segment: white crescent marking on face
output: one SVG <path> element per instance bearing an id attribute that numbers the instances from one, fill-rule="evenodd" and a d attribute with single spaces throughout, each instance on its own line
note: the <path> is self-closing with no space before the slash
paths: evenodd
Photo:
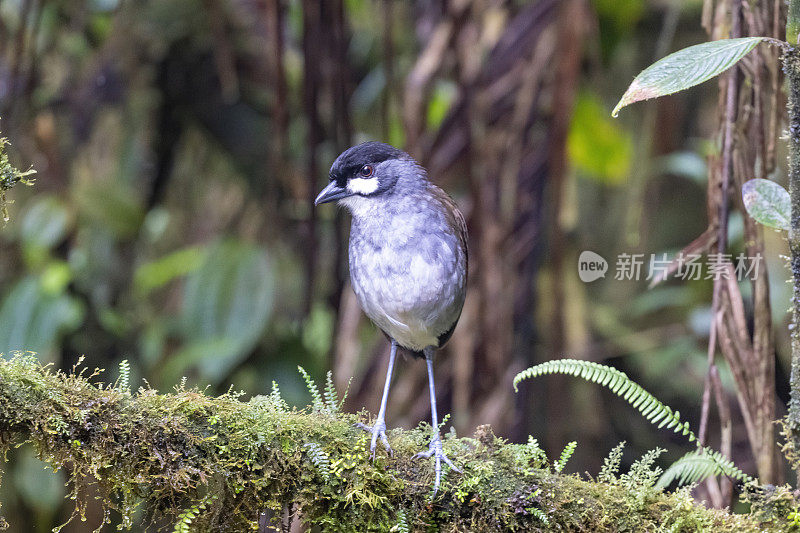
<path id="1" fill-rule="evenodd" d="M 363 194 L 367 195 L 375 192 L 379 186 L 377 178 L 353 178 L 348 181 L 347 186 L 348 191 L 355 194 Z"/>

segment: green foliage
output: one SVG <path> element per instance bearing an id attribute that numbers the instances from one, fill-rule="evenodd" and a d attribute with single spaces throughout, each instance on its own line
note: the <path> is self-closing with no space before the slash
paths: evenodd
<path id="1" fill-rule="evenodd" d="M 608 117 L 607 112 L 598 97 L 583 90 L 577 97 L 567 140 L 567 148 L 571 162 L 581 175 L 608 185 L 619 185 L 629 177 L 633 158 L 633 140 L 630 134 L 622 129 L 619 124 Z"/>
<path id="2" fill-rule="evenodd" d="M 130 365 L 127 359 L 123 359 L 119 364 L 119 376 L 117 382 L 117 390 L 124 393 L 130 392 L 129 388 L 130 370 Z"/>
<path id="3" fill-rule="evenodd" d="M 74 189 L 73 194 L 77 207 L 86 223 L 108 232 L 116 242 L 134 238 L 141 228 L 145 218 L 145 212 L 141 199 L 131 185 L 115 177 L 114 179 L 98 179 L 73 182 Z"/>
<path id="4" fill-rule="evenodd" d="M 607 21 L 615 26 L 615 30 L 620 33 L 627 32 L 640 20 L 645 10 L 645 5 L 644 0 L 592 0 L 592 5 L 602 21 Z"/>
<path id="5" fill-rule="evenodd" d="M 690 429 L 688 422 L 681 422 L 680 413 L 663 404 L 619 370 L 603 365 L 589 361 L 569 359 L 562 359 L 542 363 L 529 368 L 516 375 L 513 382 L 516 391 L 520 382 L 527 379 L 547 374 L 563 374 L 577 377 L 600 384 L 625 400 L 638 410 L 649 421 L 660 428 L 665 427 L 681 433 L 691 441 L 697 440 L 694 434 Z"/>
<path id="6" fill-rule="evenodd" d="M 656 482 L 662 474 L 662 468 L 654 466 L 655 460 L 667 450 L 656 448 L 647 452 L 638 460 L 634 462 L 628 472 L 619 476 L 618 484 L 631 492 L 634 496 L 633 502 L 636 507 L 640 508 L 644 506 L 648 498 L 652 497 L 653 492 Z"/>
<path id="7" fill-rule="evenodd" d="M 538 440 L 529 435 L 528 437 L 528 441 L 524 449 L 524 454 L 529 464 L 533 464 L 537 468 L 541 468 L 547 461 L 546 453 L 540 446 Z"/>
<path id="8" fill-rule="evenodd" d="M 54 270 L 48 268 L 38 277 L 30 276 L 23 279 L 13 286 L 0 306 L 0 352 L 10 352 L 14 350 L 26 350 L 40 352 L 45 358 L 50 359 L 59 339 L 66 333 L 75 330 L 83 320 L 84 309 L 80 302 L 66 293 L 63 281 L 53 283 L 53 278 L 48 278 L 47 273 Z"/>
<path id="9" fill-rule="evenodd" d="M 654 487 L 662 472 L 661 467 L 654 466 L 655 462 L 666 450 L 660 448 L 656 448 L 645 453 L 641 458 L 634 462 L 628 472 L 619 476 L 619 483 L 630 488 L 638 488 L 636 487 L 650 488 Z"/>
<path id="10" fill-rule="evenodd" d="M 702 83 L 720 74 L 735 64 L 746 55 L 759 43 L 768 39 L 761 37 L 745 37 L 732 39 L 722 39 L 691 46 L 664 57 L 643 71 L 636 77 L 612 112 L 612 116 L 616 117 L 620 109 L 632 103 L 675 93 Z"/>
<path id="11" fill-rule="evenodd" d="M 206 258 L 209 250 L 195 245 L 172 252 L 156 260 L 142 264 L 135 270 L 133 282 L 133 291 L 140 296 L 145 296 L 154 290 L 162 287 L 176 278 L 191 273 L 202 265 Z"/>
<path id="12" fill-rule="evenodd" d="M 458 93 L 457 87 L 450 83 L 439 81 L 434 87 L 427 108 L 427 122 L 429 128 L 436 129 L 441 125 Z"/>
<path id="13" fill-rule="evenodd" d="M 494 436 L 488 426 L 479 427 L 474 438 L 446 438 L 447 453 L 458 454 L 464 473 L 448 475 L 436 500 L 428 499 L 433 473 L 429 463 L 411 458 L 429 439 L 430 427 L 393 431 L 394 457 L 370 459 L 367 436 L 353 425 L 359 417 L 342 413 L 336 417 L 307 410 L 282 411 L 269 395 L 243 402 L 235 392 L 212 398 L 196 389 L 177 388 L 173 394 L 159 394 L 145 387 L 129 395 L 114 387 L 98 386 L 88 381 L 94 376 L 69 375 L 43 367 L 33 356 L 19 355 L 0 360 L 0 431 L 5 437 L 0 443 L 0 458 L 10 448 L 30 440 L 41 460 L 66 472 L 78 515 L 95 493 L 106 507 L 120 510 L 122 528 L 134 529 L 138 508 L 192 532 L 243 531 L 257 528 L 260 514 L 269 509 L 279 518 L 288 501 L 299 506 L 306 527 L 345 532 L 421 530 L 456 531 L 602 531 L 611 526 L 620 531 L 669 529 L 734 533 L 776 530 L 784 523 L 765 524 L 747 516 L 739 516 L 693 504 L 691 500 L 639 486 L 598 484 L 554 473 L 541 465 L 538 445 L 511 445 Z M 631 485 L 650 480 L 641 467 L 631 476 Z M 88 480 L 98 480 L 91 490 L 85 490 Z"/>
<path id="14" fill-rule="evenodd" d="M 318 443 L 308 442 L 304 444 L 304 446 L 311 461 L 325 480 L 328 481 L 331 475 L 330 468 L 331 467 L 330 460 L 328 456 Z"/>
<path id="15" fill-rule="evenodd" d="M 747 483 L 753 482 L 755 480 L 744 473 L 720 452 L 705 447 L 688 453 L 672 464 L 663 474 L 657 482 L 658 487 L 666 489 L 673 481 L 677 481 L 678 485 L 695 484 L 711 476 L 725 475 L 735 480 Z"/>
<path id="16" fill-rule="evenodd" d="M 533 507 L 529 509 L 530 513 L 545 525 L 549 525 L 549 520 L 545 512 L 537 508 Z"/>
<path id="17" fill-rule="evenodd" d="M 23 255 L 27 265 L 32 269 L 40 268 L 49 258 L 50 250 L 61 242 L 70 228 L 71 218 L 67 208 L 61 200 L 54 196 L 43 196 L 30 203 L 23 216 L 19 228 L 19 235 L 22 245 Z"/>
<path id="18" fill-rule="evenodd" d="M 186 280 L 179 320 L 180 332 L 186 343 L 179 351 L 171 356 L 163 372 L 166 381 L 174 381 L 189 368 L 196 368 L 201 378 L 216 385 L 251 352 L 258 342 L 270 318 L 274 299 L 274 284 L 272 268 L 264 252 L 257 247 L 234 240 L 225 240 L 211 246 L 201 266 L 190 273 Z"/>
<path id="19" fill-rule="evenodd" d="M 397 521 L 395 525 L 390 529 L 390 533 L 409 533 L 410 529 L 407 520 L 405 511 L 403 509 L 399 509 L 397 513 Z"/>
<path id="20" fill-rule="evenodd" d="M 609 454 L 604 460 L 604 463 L 598 476 L 598 481 L 606 483 L 615 483 L 617 480 L 617 474 L 619 471 L 624 448 L 626 443 L 623 441 L 613 448 Z"/>
<path id="21" fill-rule="evenodd" d="M 14 187 L 18 182 L 29 186 L 33 185 L 34 180 L 31 176 L 35 174 L 35 170 L 20 171 L 10 164 L 5 148 L 8 146 L 9 142 L 6 138 L 0 137 L 0 217 L 5 225 L 10 219 L 7 208 L 7 204 L 6 193 Z"/>
<path id="22" fill-rule="evenodd" d="M 324 398 L 324 403 L 328 412 L 335 415 L 341 412 L 341 409 L 347 397 L 352 379 L 348 380 L 348 384 L 341 399 L 338 398 L 338 393 L 333 382 L 332 371 L 328 371 L 326 377 L 326 383 L 325 390 L 323 394 Z"/>
<path id="23" fill-rule="evenodd" d="M 570 441 L 565 447 L 562 451 L 559 459 L 554 463 L 553 467 L 556 473 L 561 473 L 569 460 L 573 454 L 577 446 L 577 441 Z"/>
<path id="24" fill-rule="evenodd" d="M 576 376 L 602 385 L 627 401 L 652 423 L 660 427 L 675 428 L 674 432 L 681 432 L 692 441 L 696 440 L 694 433 L 689 429 L 688 422 L 680 423 L 680 413 L 663 404 L 620 371 L 597 363 L 579 360 L 563 359 L 543 363 L 527 369 L 515 376 L 513 384 L 516 391 L 520 382 L 526 379 L 542 375 L 555 373 Z M 725 475 L 737 480 L 749 482 L 753 480 L 720 453 L 706 447 L 689 453 L 670 466 L 658 483 L 658 487 L 665 487 L 677 479 L 680 484 L 697 482 L 711 475 Z M 615 481 L 622 454 L 624 442 L 613 449 L 609 456 L 605 461 L 599 477 L 600 481 L 611 483 Z M 638 468 L 638 474 L 631 469 L 632 474 L 627 474 L 625 479 L 640 476 L 649 466 L 645 463 L 652 463 L 663 450 L 652 456 L 646 454 Z"/>
<path id="25" fill-rule="evenodd" d="M 790 229 L 791 209 L 791 200 L 787 190 L 773 181 L 764 179 L 751 179 L 742 185 L 742 198 L 748 214 L 758 222 L 766 226 L 787 231 Z"/>
<path id="26" fill-rule="evenodd" d="M 272 381 L 272 388 L 269 397 L 272 405 L 280 412 L 288 412 L 289 408 L 286 402 L 283 398 L 280 391 L 278 383 L 276 381 Z"/>
<path id="27" fill-rule="evenodd" d="M 220 496 L 217 494 L 208 493 L 200 502 L 187 509 L 179 515 L 178 520 L 172 533 L 190 533 L 195 530 L 192 527 L 192 523 L 203 510 Z"/>
<path id="28" fill-rule="evenodd" d="M 297 366 L 298 370 L 302 376 L 308 391 L 312 398 L 312 405 L 314 410 L 323 413 L 328 412 L 328 407 L 322 397 L 316 384 L 309 374 L 301 366 Z"/>

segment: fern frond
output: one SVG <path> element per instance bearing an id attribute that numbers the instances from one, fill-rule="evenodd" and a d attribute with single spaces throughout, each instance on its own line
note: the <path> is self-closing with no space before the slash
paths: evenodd
<path id="1" fill-rule="evenodd" d="M 341 411 L 348 396 L 349 391 L 352 381 L 352 375 L 348 380 L 347 386 L 338 405 L 338 411 Z"/>
<path id="2" fill-rule="evenodd" d="M 443 417 L 441 421 L 439 423 L 437 427 L 438 432 L 441 433 L 442 429 L 449 421 L 450 417 L 450 413 L 446 413 Z"/>
<path id="3" fill-rule="evenodd" d="M 554 470 L 558 473 L 561 473 L 569 460 L 573 454 L 577 446 L 577 441 L 572 441 L 568 443 L 562 452 L 559 459 L 553 466 Z"/>
<path id="4" fill-rule="evenodd" d="M 130 365 L 127 359 L 123 359 L 119 364 L 119 375 L 117 383 L 117 389 L 122 392 L 129 392 Z"/>
<path id="5" fill-rule="evenodd" d="M 743 472 L 721 453 L 707 448 L 702 448 L 686 454 L 671 465 L 661 476 L 655 486 L 664 489 L 677 479 L 678 485 L 695 484 L 711 476 L 724 475 L 738 481 L 748 483 L 754 480 Z"/>
<path id="6" fill-rule="evenodd" d="M 632 464 L 628 472 L 619 476 L 619 483 L 624 486 L 638 493 L 639 498 L 643 498 L 644 493 L 648 490 L 652 488 L 663 471 L 660 467 L 654 466 L 656 461 L 666 450 L 658 447 L 647 452 L 639 459 Z"/>
<path id="7" fill-rule="evenodd" d="M 308 457 L 320 473 L 326 482 L 330 479 L 330 460 L 326 452 L 321 447 L 318 443 L 308 442 L 304 446 L 308 453 Z"/>
<path id="8" fill-rule="evenodd" d="M 198 503 L 182 512 L 178 517 L 178 521 L 175 526 L 173 533 L 190 533 L 193 531 L 192 527 L 192 523 L 199 513 L 207 508 L 207 506 L 217 499 L 220 495 L 209 493 Z"/>
<path id="9" fill-rule="evenodd" d="M 545 512 L 537 507 L 532 507 L 526 510 L 535 517 L 541 522 L 546 525 L 549 525 L 549 520 Z"/>
<path id="10" fill-rule="evenodd" d="M 282 396 L 277 382 L 273 380 L 272 383 L 272 387 L 271 391 L 269 395 L 271 405 L 279 412 L 286 412 L 289 410 L 288 405 Z"/>
<path id="11" fill-rule="evenodd" d="M 312 405 L 314 410 L 320 412 L 325 412 L 326 410 L 325 404 L 317 386 L 305 369 L 300 366 L 297 367 L 303 378 L 309 392 L 312 397 Z"/>
<path id="12" fill-rule="evenodd" d="M 324 392 L 324 398 L 328 413 L 335 414 L 339 412 L 339 408 L 340 406 L 338 398 L 338 393 L 333 382 L 332 373 L 329 369 L 326 376 L 326 384 Z"/>
<path id="13" fill-rule="evenodd" d="M 397 513 L 397 521 L 395 525 L 390 529 L 390 533 L 409 533 L 410 531 L 406 515 L 405 510 L 399 509 Z"/>
<path id="14" fill-rule="evenodd" d="M 603 466 L 598 476 L 598 481 L 611 484 L 617 483 L 617 475 L 623 454 L 623 450 L 627 442 L 623 441 L 613 448 L 609 454 L 604 460 Z"/>
<path id="15" fill-rule="evenodd" d="M 691 442 L 696 440 L 694 433 L 690 430 L 688 422 L 681 422 L 679 411 L 674 411 L 668 406 L 662 403 L 622 372 L 611 367 L 584 360 L 562 359 L 542 363 L 526 369 L 515 376 L 513 383 L 516 392 L 520 382 L 527 379 L 547 374 L 563 374 L 577 377 L 600 384 L 625 400 L 638 410 L 646 419 L 659 428 L 665 427 L 686 436 Z"/>

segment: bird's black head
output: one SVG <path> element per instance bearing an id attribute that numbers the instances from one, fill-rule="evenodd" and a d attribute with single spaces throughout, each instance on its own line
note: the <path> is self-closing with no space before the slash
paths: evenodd
<path id="1" fill-rule="evenodd" d="M 316 198 L 315 205 L 357 196 L 370 197 L 381 195 L 392 189 L 400 177 L 409 172 L 416 172 L 419 168 L 411 157 L 404 152 L 390 145 L 379 142 L 367 142 L 352 147 L 340 154 L 333 164 L 329 173 L 330 183 Z"/>

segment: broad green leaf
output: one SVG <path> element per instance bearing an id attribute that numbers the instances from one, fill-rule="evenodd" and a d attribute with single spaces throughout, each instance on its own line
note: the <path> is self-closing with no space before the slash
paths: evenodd
<path id="1" fill-rule="evenodd" d="M 772 181 L 764 179 L 751 179 L 742 186 L 742 194 L 744 205 L 751 217 L 763 225 L 774 228 L 786 230 L 790 230 L 791 210 L 791 202 L 789 194 L 783 187 Z"/>
<path id="2" fill-rule="evenodd" d="M 633 156 L 633 141 L 631 135 L 622 129 L 619 124 L 608 117 L 607 112 L 597 97 L 586 91 L 582 91 L 577 98 L 567 141 L 567 148 L 570 160 L 581 176 L 596 180 L 607 185 L 620 185 L 629 177 Z"/>
<path id="3" fill-rule="evenodd" d="M 165 379 L 174 380 L 191 367 L 197 368 L 202 378 L 217 384 L 254 348 L 266 326 L 271 313 L 274 296 L 274 284 L 272 267 L 263 250 L 257 247 L 233 240 L 227 240 L 211 246 L 202 264 L 187 277 L 179 320 L 179 327 L 185 342 L 183 349 L 176 354 Z"/>
<path id="4" fill-rule="evenodd" d="M 135 293 L 143 296 L 163 286 L 178 277 L 188 274 L 200 266 L 205 258 L 207 249 L 196 246 L 191 246 L 171 253 L 156 260 L 141 265 L 135 270 L 133 284 Z"/>
<path id="5" fill-rule="evenodd" d="M 117 180 L 113 181 L 78 182 L 73 185 L 73 196 L 79 209 L 80 216 L 98 226 L 109 230 L 118 240 L 132 237 L 137 233 L 144 219 L 145 213 L 140 196 L 129 186 Z"/>
<path id="6" fill-rule="evenodd" d="M 40 198 L 27 208 L 20 227 L 20 236 L 25 246 L 49 249 L 58 244 L 64 237 L 69 228 L 70 216 L 63 202 L 54 196 Z"/>
<path id="7" fill-rule="evenodd" d="M 620 109 L 632 103 L 670 94 L 684 90 L 706 81 L 725 71 L 739 61 L 760 42 L 767 39 L 760 37 L 745 37 L 733 39 L 722 39 L 688 47 L 665 57 L 644 70 L 636 77 L 612 112 L 612 116 L 616 117 Z"/>
<path id="8" fill-rule="evenodd" d="M 438 129 L 442 123 L 456 98 L 457 93 L 457 89 L 454 84 L 447 82 L 441 81 L 434 87 L 427 109 L 427 125 L 432 130 Z"/>
<path id="9" fill-rule="evenodd" d="M 66 294 L 53 294 L 48 292 L 38 278 L 28 277 L 16 284 L 0 306 L 0 353 L 9 353 L 16 350 L 23 351 L 29 350 L 40 353 L 43 358 L 48 359 L 49 354 L 56 346 L 61 335 L 77 328 L 83 320 L 84 311 L 79 301 Z"/>

